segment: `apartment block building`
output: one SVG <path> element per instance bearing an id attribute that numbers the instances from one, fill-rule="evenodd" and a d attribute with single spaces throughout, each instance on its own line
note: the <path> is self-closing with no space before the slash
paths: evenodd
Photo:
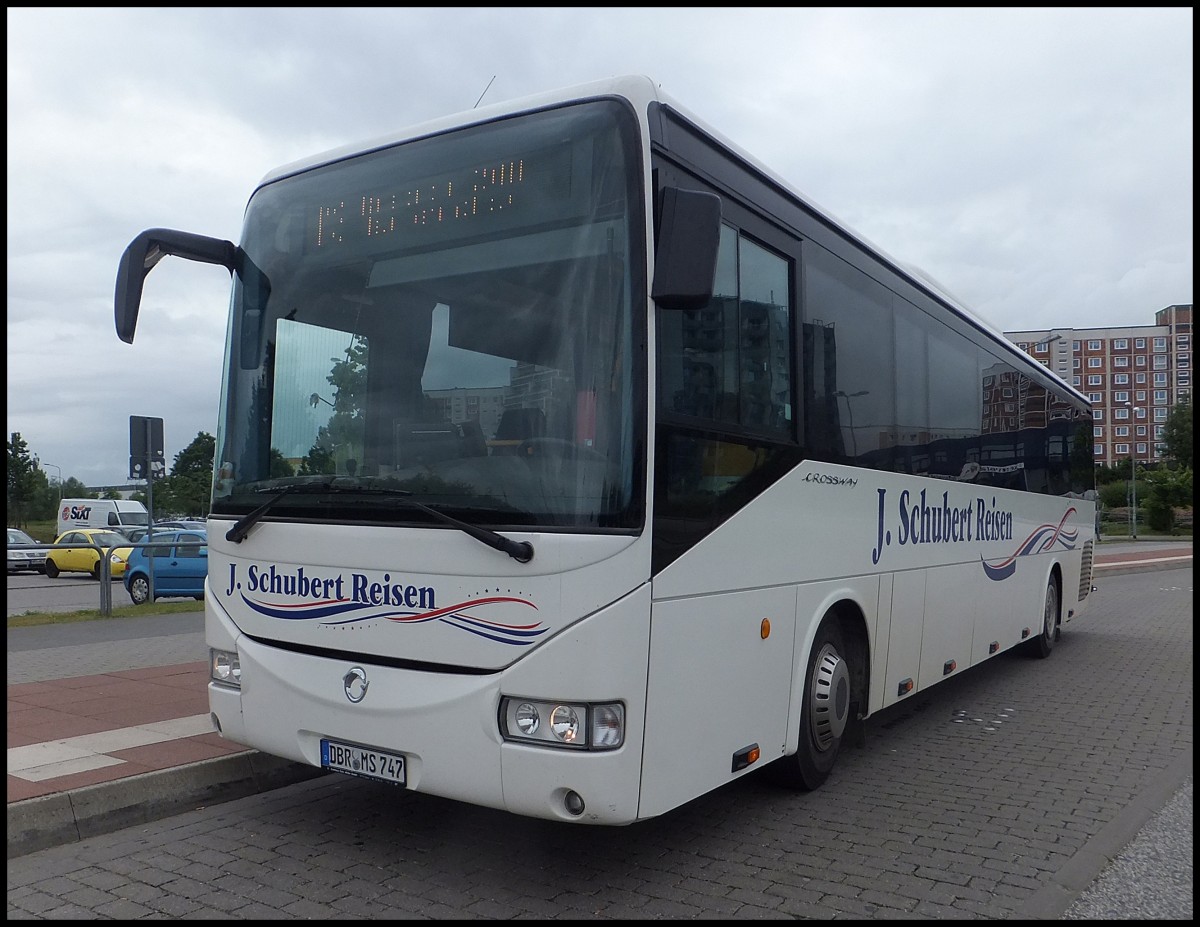
<path id="1" fill-rule="evenodd" d="M 1157 310 L 1152 325 L 1079 329 L 1066 327 L 1003 333 L 1010 341 L 1088 396 L 1092 404 L 1094 462 L 1113 466 L 1134 457 L 1139 463 L 1155 463 L 1167 455 L 1161 434 L 1170 411 L 1181 401 L 1190 400 L 1192 363 L 1191 342 L 1193 304 L 1176 304 Z"/>

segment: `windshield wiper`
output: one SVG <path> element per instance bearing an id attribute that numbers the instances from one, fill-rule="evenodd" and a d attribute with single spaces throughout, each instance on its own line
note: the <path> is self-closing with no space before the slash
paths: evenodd
<path id="1" fill-rule="evenodd" d="M 311 483 L 288 485 L 270 499 L 238 520 L 226 534 L 227 540 L 239 543 L 246 537 L 251 527 L 264 517 L 284 496 L 297 493 L 320 493 L 388 496 L 394 502 L 417 509 L 444 523 L 456 528 L 488 546 L 505 553 L 519 562 L 526 563 L 533 559 L 534 549 L 529 541 L 516 541 L 490 529 L 468 523 L 411 498 L 412 493 L 408 490 L 367 487 L 359 485 L 335 485 L 331 482 L 315 484 Z"/>
<path id="2" fill-rule="evenodd" d="M 361 490 L 335 490 L 354 492 L 383 493 L 402 496 L 394 501 L 422 511 L 445 523 L 461 530 L 477 540 L 495 549 L 503 552 L 519 562 L 526 563 L 533 559 L 534 549 L 529 541 L 515 541 L 495 531 L 463 521 L 418 501 L 407 497 L 408 491 L 359 489 Z"/>
<path id="3" fill-rule="evenodd" d="M 287 485 L 271 498 L 236 521 L 226 534 L 226 539 L 236 543 L 241 543 L 248 534 L 250 529 L 276 505 L 281 499 L 290 494 L 299 493 L 318 492 L 327 490 L 332 487 L 330 482 L 316 484 L 307 483 Z M 260 493 L 268 490 L 260 489 Z"/>

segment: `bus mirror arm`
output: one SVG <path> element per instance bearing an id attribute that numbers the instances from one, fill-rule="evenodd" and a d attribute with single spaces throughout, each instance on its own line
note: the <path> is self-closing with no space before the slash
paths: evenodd
<path id="1" fill-rule="evenodd" d="M 133 343 L 145 278 L 164 256 L 176 255 L 190 260 L 221 265 L 232 273 L 238 261 L 238 249 L 232 242 L 175 230 L 157 228 L 143 231 L 126 247 L 119 264 L 115 290 L 114 309 L 116 330 L 119 338 L 126 343 Z"/>

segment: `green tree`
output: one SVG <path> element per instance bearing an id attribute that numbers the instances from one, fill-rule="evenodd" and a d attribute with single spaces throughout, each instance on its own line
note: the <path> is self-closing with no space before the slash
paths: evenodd
<path id="1" fill-rule="evenodd" d="M 170 475 L 154 484 L 154 501 L 156 509 L 182 515 L 208 516 L 210 506 L 215 456 L 215 439 L 210 433 L 200 431 L 190 444 L 176 455 Z"/>
<path id="2" fill-rule="evenodd" d="M 1167 469 L 1163 468 L 1148 476 L 1145 482 L 1149 484 L 1145 506 L 1146 519 L 1150 527 L 1158 531 L 1166 533 L 1172 532 L 1176 523 L 1175 509 L 1180 508 L 1191 508 L 1193 501 L 1193 474 L 1191 469 Z M 1139 480 L 1139 493 L 1144 482 Z"/>
<path id="3" fill-rule="evenodd" d="M 293 466 L 278 448 L 271 447 L 269 454 L 269 476 L 274 479 L 291 477 L 295 475 L 295 471 Z"/>
<path id="4" fill-rule="evenodd" d="M 344 352 L 344 359 L 332 358 L 333 367 L 326 379 L 333 389 L 333 402 L 316 393 L 312 394 L 309 403 L 315 407 L 324 402 L 334 409 L 327 423 L 319 428 L 317 438 L 300 466 L 300 475 L 337 473 L 337 464 L 353 458 L 361 462 L 363 447 L 362 439 L 365 415 L 361 401 L 366 389 L 366 340 L 356 334 Z"/>
<path id="5" fill-rule="evenodd" d="M 305 457 L 301 461 L 299 468 L 299 475 L 333 474 L 336 470 L 336 466 L 332 451 L 329 431 L 325 426 L 321 426 L 318 430 L 317 438 Z"/>
<path id="6" fill-rule="evenodd" d="M 37 473 L 37 482 L 28 515 L 31 521 L 49 521 L 57 518 L 58 502 L 62 496 L 57 482 L 52 483 L 44 471 L 39 469 Z"/>
<path id="7" fill-rule="evenodd" d="M 1182 467 L 1190 470 L 1193 466 L 1193 421 L 1192 406 L 1189 397 L 1175 406 L 1169 414 L 1163 429 L 1163 440 L 1166 446 L 1167 456 Z"/>
<path id="8" fill-rule="evenodd" d="M 1103 484 L 1098 491 L 1100 501 L 1104 510 L 1110 510 L 1127 506 L 1129 502 L 1127 482 L 1114 481 Z"/>
<path id="9" fill-rule="evenodd" d="M 74 477 L 68 477 L 63 483 L 62 487 L 61 498 L 96 498 L 96 494 L 90 491 L 86 485 L 81 481 Z"/>
<path id="10" fill-rule="evenodd" d="M 1128 463 L 1109 465 L 1101 463 L 1096 465 L 1095 472 L 1095 476 L 1097 487 L 1117 482 L 1128 480 L 1129 476 L 1129 468 Z"/>
<path id="11" fill-rule="evenodd" d="M 7 467 L 7 507 L 9 524 L 18 527 L 23 527 L 28 523 L 31 509 L 40 485 L 45 484 L 45 477 L 37 469 L 36 464 L 29 451 L 27 444 L 19 432 L 12 432 L 7 447 L 8 456 Z"/>

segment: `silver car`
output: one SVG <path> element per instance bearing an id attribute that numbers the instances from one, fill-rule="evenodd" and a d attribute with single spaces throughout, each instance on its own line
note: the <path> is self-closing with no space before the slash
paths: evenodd
<path id="1" fill-rule="evenodd" d="M 27 571 L 45 572 L 47 550 L 43 547 L 36 547 L 32 549 L 14 549 L 14 545 L 38 545 L 36 541 L 20 528 L 7 527 L 7 573 L 13 573 Z"/>

